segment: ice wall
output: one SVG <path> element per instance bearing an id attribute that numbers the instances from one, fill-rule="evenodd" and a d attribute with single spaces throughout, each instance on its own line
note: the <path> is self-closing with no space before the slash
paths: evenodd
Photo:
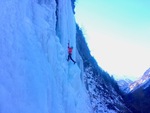
<path id="1" fill-rule="evenodd" d="M 1 10 L 0 11 L 0 113 L 87 113 L 91 113 L 89 101 L 80 78 L 81 71 L 76 63 L 75 65 L 71 62 L 67 62 L 67 43 L 69 39 L 70 44 L 74 46 L 74 51 L 73 58 L 76 59 L 75 23 L 74 16 L 72 11 L 71 4 L 70 0 L 15 0 L 1 0 L 0 3 Z"/>

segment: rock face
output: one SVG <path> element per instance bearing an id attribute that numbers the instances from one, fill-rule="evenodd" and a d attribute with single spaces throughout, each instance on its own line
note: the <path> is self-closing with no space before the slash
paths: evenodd
<path id="1" fill-rule="evenodd" d="M 130 85 L 130 89 L 131 89 L 130 93 L 128 93 L 125 97 L 126 102 L 129 108 L 135 113 L 150 113 L 150 103 L 149 105 L 150 99 L 150 67 L 143 75 L 140 79 L 136 81 L 131 84 Z"/>

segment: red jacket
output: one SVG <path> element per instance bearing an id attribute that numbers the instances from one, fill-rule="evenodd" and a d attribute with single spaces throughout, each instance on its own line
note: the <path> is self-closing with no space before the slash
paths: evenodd
<path id="1" fill-rule="evenodd" d="M 72 54 L 72 52 L 73 48 L 69 46 L 69 42 L 68 44 L 68 53 L 71 54 Z"/>
<path id="2" fill-rule="evenodd" d="M 72 52 L 73 48 L 68 47 L 68 53 L 71 54 L 72 54 Z"/>

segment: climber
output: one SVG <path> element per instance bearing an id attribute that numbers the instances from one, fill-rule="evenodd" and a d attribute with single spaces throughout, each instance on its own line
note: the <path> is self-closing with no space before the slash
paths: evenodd
<path id="1" fill-rule="evenodd" d="M 72 58 L 72 53 L 73 47 L 70 47 L 69 42 L 68 43 L 68 57 L 67 61 L 69 61 L 70 58 L 74 63 L 75 64 L 76 63 Z"/>

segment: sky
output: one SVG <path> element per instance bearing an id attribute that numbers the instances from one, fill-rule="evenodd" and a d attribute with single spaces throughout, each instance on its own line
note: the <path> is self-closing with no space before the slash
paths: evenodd
<path id="1" fill-rule="evenodd" d="M 127 78 L 132 80 L 136 80 L 141 77 L 146 70 L 150 67 L 150 10 L 150 0 L 76 0 L 75 16 L 76 20 L 79 25 L 83 30 L 87 42 L 92 54 L 96 59 L 100 67 L 101 67 L 110 74 L 111 74 L 117 79 L 123 79 Z"/>

